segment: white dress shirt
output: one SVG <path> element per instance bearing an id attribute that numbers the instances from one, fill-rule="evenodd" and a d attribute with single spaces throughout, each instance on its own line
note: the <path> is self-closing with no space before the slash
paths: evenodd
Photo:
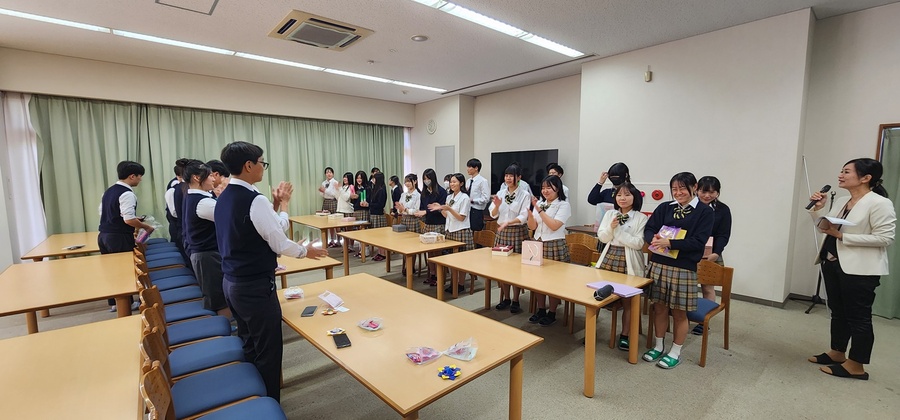
<path id="1" fill-rule="evenodd" d="M 500 205 L 498 210 L 497 219 L 498 224 L 508 223 L 516 218 L 522 224 L 527 223 L 528 207 L 531 201 L 531 195 L 527 188 L 522 188 L 520 184 L 514 193 L 515 197 L 511 201 L 511 203 L 507 203 L 506 198 L 510 193 L 507 189 L 501 189 L 496 196 L 500 199 Z M 493 215 L 495 206 L 492 202 L 490 208 L 491 215 Z"/>
<path id="2" fill-rule="evenodd" d="M 470 198 L 470 203 L 471 207 L 480 210 L 484 210 L 490 202 L 490 187 L 486 178 L 485 178 L 479 174 L 471 178 L 467 184 L 468 194 Z"/>
<path id="3" fill-rule="evenodd" d="M 413 189 L 411 192 L 407 192 L 401 195 L 400 199 L 400 203 L 404 206 L 406 210 L 405 214 L 413 215 L 420 210 L 420 205 L 421 195 L 418 190 Z"/>
<path id="4" fill-rule="evenodd" d="M 271 250 L 277 254 L 301 258 L 306 256 L 306 248 L 289 239 L 284 232 L 289 226 L 288 214 L 284 212 L 276 213 L 273 209 L 273 205 L 266 196 L 259 194 L 253 200 L 250 207 L 250 218 L 257 232 L 268 244 Z M 240 179 L 232 178 L 231 185 L 240 186 L 258 192 L 256 187 Z"/>
<path id="5" fill-rule="evenodd" d="M 117 181 L 116 184 L 126 187 L 129 190 L 119 195 L 120 214 L 125 221 L 137 218 L 136 213 L 137 199 L 132 187 L 121 181 Z M 102 216 L 102 210 L 103 206 L 102 201 L 98 207 L 98 214 Z"/>
<path id="6" fill-rule="evenodd" d="M 330 181 L 328 180 L 323 181 L 321 185 L 325 190 L 323 193 L 319 193 L 326 199 L 336 199 L 340 196 L 340 191 L 338 181 L 333 178 Z"/>
<path id="7" fill-rule="evenodd" d="M 206 198 L 201 199 L 198 203 L 196 210 L 196 215 L 202 219 L 212 222 L 215 222 L 214 215 L 215 208 L 217 201 L 212 198 L 212 194 L 206 191 L 195 189 L 189 189 L 187 194 L 197 194 L 205 196 Z"/>
<path id="8" fill-rule="evenodd" d="M 470 228 L 470 223 L 468 217 L 470 202 L 469 195 L 459 192 L 455 195 L 448 195 L 445 204 L 449 205 L 452 209 L 464 217 L 463 220 L 458 220 L 453 214 L 448 211 L 446 215 L 445 229 L 449 232 L 456 232 L 461 230 Z"/>
<path id="9" fill-rule="evenodd" d="M 169 213 L 174 217 L 178 218 L 178 213 L 175 208 L 174 195 L 176 191 L 180 189 L 178 185 L 181 183 L 176 180 L 174 187 L 166 190 L 164 197 L 167 209 Z"/>
<path id="10" fill-rule="evenodd" d="M 547 202 L 544 200 L 539 201 L 532 213 L 537 225 L 534 234 L 534 239 L 542 241 L 550 241 L 560 239 L 565 239 L 566 231 L 565 227 L 567 221 L 571 216 L 571 205 L 565 200 L 556 199 L 550 203 L 544 212 L 551 218 L 563 222 L 559 229 L 553 230 L 543 222 L 542 216 L 539 213 L 542 205 L 547 207 Z"/>

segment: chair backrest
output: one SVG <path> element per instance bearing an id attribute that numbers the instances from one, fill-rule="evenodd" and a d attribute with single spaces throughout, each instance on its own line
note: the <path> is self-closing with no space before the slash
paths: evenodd
<path id="1" fill-rule="evenodd" d="M 136 265 L 135 268 L 135 280 L 137 285 L 138 291 L 144 290 L 153 286 L 148 274 L 146 272 Z"/>
<path id="2" fill-rule="evenodd" d="M 155 362 L 159 362 L 165 374 L 165 378 L 171 378 L 171 373 L 168 356 L 169 352 L 160 331 L 158 327 L 144 328 L 140 345 L 141 353 L 145 361 Z"/>
<path id="3" fill-rule="evenodd" d="M 390 213 L 386 213 L 384 214 L 386 221 L 387 228 L 388 227 L 392 227 L 394 223 L 394 217 Z"/>
<path id="4" fill-rule="evenodd" d="M 163 306 L 158 303 L 154 303 L 146 308 L 141 312 L 142 316 L 142 322 L 145 329 L 153 329 L 154 327 L 158 329 L 163 339 L 164 344 L 168 347 L 169 340 L 166 327 L 165 318 L 161 315 L 160 308 Z M 151 289 L 146 289 L 142 294 L 143 298 L 143 293 Z"/>
<path id="5" fill-rule="evenodd" d="M 593 250 L 597 250 L 599 243 L 599 239 L 595 236 L 588 235 L 588 234 L 576 232 L 568 234 L 565 237 L 567 244 L 582 244 Z"/>
<path id="6" fill-rule="evenodd" d="M 569 244 L 570 262 L 575 264 L 587 266 L 591 265 L 592 259 L 592 254 L 596 253 L 595 248 L 590 248 L 584 244 L 577 243 L 573 244 Z"/>
<path id="7" fill-rule="evenodd" d="M 171 389 L 159 362 L 153 362 L 151 366 L 147 372 L 142 375 L 140 386 L 140 392 L 149 411 L 149 420 L 167 420 L 175 418 L 174 407 L 172 403 Z"/>
<path id="8" fill-rule="evenodd" d="M 485 220 L 485 230 L 487 230 L 495 233 L 496 234 L 498 230 L 498 223 L 496 219 L 492 219 L 494 220 Z"/>
<path id="9" fill-rule="evenodd" d="M 722 289 L 721 297 L 723 305 L 727 305 L 730 301 L 730 297 L 733 277 L 733 268 L 729 267 L 721 266 L 713 262 L 706 260 L 701 260 L 697 267 L 697 275 L 698 283 L 702 285 L 707 285 L 720 286 Z"/>
<path id="10" fill-rule="evenodd" d="M 473 234 L 473 240 L 474 244 L 489 248 L 493 247 L 494 242 L 496 234 L 490 230 L 474 231 Z"/>

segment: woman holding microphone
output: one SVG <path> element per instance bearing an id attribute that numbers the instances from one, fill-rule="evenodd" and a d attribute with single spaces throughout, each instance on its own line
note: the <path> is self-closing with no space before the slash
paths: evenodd
<path id="1" fill-rule="evenodd" d="M 844 220 L 849 223 L 834 223 L 819 217 L 827 215 L 823 210 L 827 196 L 819 191 L 810 197 L 816 203 L 811 211 L 821 232 L 826 235 L 816 260 L 821 267 L 827 294 L 827 304 L 831 311 L 831 342 L 829 351 L 809 358 L 809 362 L 826 365 L 820 368 L 824 373 L 839 377 L 867 380 L 869 375 L 863 366 L 869 363 L 874 340 L 871 310 L 880 276 L 888 274 L 887 247 L 893 244 L 896 218 L 893 204 L 888 198 L 881 179 L 883 168 L 880 162 L 867 158 L 858 158 L 845 163 L 838 177 L 838 186 L 845 189 L 850 193 L 849 197 L 838 198 L 827 216 Z M 852 346 L 847 356 L 848 343 L 852 340 Z"/>

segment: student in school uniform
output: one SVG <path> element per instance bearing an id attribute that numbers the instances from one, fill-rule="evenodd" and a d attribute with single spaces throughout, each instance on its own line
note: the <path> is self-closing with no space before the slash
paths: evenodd
<path id="1" fill-rule="evenodd" d="M 469 220 L 472 231 L 480 231 L 484 229 L 484 211 L 486 207 L 490 202 L 490 186 L 486 178 L 480 175 L 482 164 L 477 158 L 468 159 L 467 166 L 467 173 L 470 177 L 466 189 L 470 198 L 470 209 Z"/>
<path id="2" fill-rule="evenodd" d="M 352 216 L 354 212 L 354 209 L 351 196 L 355 194 L 355 188 L 353 187 L 354 181 L 354 175 L 350 172 L 345 172 L 342 177 L 342 184 L 339 190 L 337 198 L 337 205 L 336 209 L 337 213 L 343 214 L 345 216 Z M 347 239 L 344 240 L 347 241 L 348 247 L 352 247 L 354 241 Z M 339 239 L 335 243 L 339 245 L 341 244 Z"/>
<path id="3" fill-rule="evenodd" d="M 420 233 L 419 224 L 419 217 L 416 215 L 419 211 L 421 200 L 421 194 L 418 188 L 418 179 L 417 175 L 413 173 L 408 173 L 404 179 L 405 193 L 401 196 L 400 200 L 395 204 L 395 208 L 400 216 L 400 221 L 405 225 L 407 232 Z M 403 259 L 401 273 L 405 277 L 406 273 L 405 259 Z"/>
<path id="4" fill-rule="evenodd" d="M 646 273 L 644 255 L 642 251 L 644 244 L 644 229 L 649 218 L 641 212 L 643 200 L 639 190 L 629 182 L 624 182 L 615 188 L 615 211 L 610 211 L 605 213 L 597 231 L 598 240 L 608 244 L 601 253 L 596 268 L 636 276 L 644 277 Z M 618 349 L 628 351 L 630 343 L 628 326 L 632 315 L 630 301 L 633 297 L 621 299 L 621 306 L 623 310 L 621 333 L 618 340 Z"/>
<path id="5" fill-rule="evenodd" d="M 369 221 L 368 195 L 371 189 L 371 186 L 365 175 L 366 175 L 364 171 L 358 171 L 355 176 L 354 192 L 351 195 L 354 211 L 352 215 L 358 221 Z M 356 257 L 361 258 L 364 251 L 365 253 L 365 246 L 361 245 L 359 252 L 357 252 Z"/>
<path id="6" fill-rule="evenodd" d="M 103 194 L 99 208 L 100 222 L 99 226 L 98 245 L 101 254 L 107 254 L 123 252 L 132 252 L 135 246 L 135 230 L 143 228 L 150 234 L 155 228 L 143 222 L 136 214 L 137 204 L 137 198 L 132 189 L 139 185 L 145 172 L 144 168 L 141 164 L 131 161 L 122 161 L 116 166 L 118 181 L 107 189 Z M 110 312 L 116 312 L 115 299 L 109 299 Z M 132 297 L 131 309 L 136 310 L 139 306 L 138 302 L 134 302 Z"/>
<path id="7" fill-rule="evenodd" d="M 452 174 L 449 183 L 450 191 L 447 196 L 445 204 L 433 203 L 429 206 L 430 209 L 440 211 L 445 218 L 445 234 L 447 239 L 461 242 L 465 244 L 462 251 L 466 251 L 474 249 L 474 242 L 472 233 L 469 223 L 469 211 L 470 199 L 465 190 L 465 177 L 460 173 Z M 461 292 L 465 289 L 463 282 L 458 285 L 458 291 Z M 446 288 L 447 293 L 452 293 L 452 284 Z M 465 274 L 459 277 L 465 280 Z"/>
<path id="8" fill-rule="evenodd" d="M 422 190 L 419 211 L 415 214 L 419 217 L 423 218 L 424 224 L 424 232 L 435 232 L 443 234 L 446 221 L 446 219 L 440 210 L 433 210 L 428 207 L 433 203 L 442 204 L 446 202 L 447 192 L 442 186 L 438 184 L 436 172 L 433 169 L 429 168 L 423 172 L 423 183 L 424 185 Z M 436 265 L 429 261 L 428 266 L 429 275 L 425 283 L 435 287 L 437 281 L 436 272 Z M 429 257 L 440 255 L 440 251 L 428 252 Z"/>
<path id="9" fill-rule="evenodd" d="M 559 177 L 552 175 L 547 177 L 542 181 L 541 188 L 542 199 L 540 201 L 534 196 L 530 202 L 534 209 L 528 213 L 527 225 L 529 229 L 534 229 L 534 239 L 543 242 L 543 258 L 564 262 L 570 262 L 570 257 L 568 245 L 565 239 L 567 221 L 571 216 L 571 207 L 567 200 Z M 532 293 L 537 302 L 538 311 L 529 318 L 529 322 L 538 324 L 542 326 L 550 326 L 556 322 L 556 310 L 560 302 L 559 298 L 536 293 Z"/>
<path id="10" fill-rule="evenodd" d="M 713 211 L 694 195 L 697 182 L 693 174 L 688 172 L 674 174 L 670 181 L 671 192 L 674 200 L 662 203 L 656 208 L 645 226 L 644 239 L 651 247 L 678 251 L 676 259 L 656 252 L 651 253 L 647 276 L 652 280 L 649 298 L 653 303 L 653 317 L 656 345 L 643 354 L 643 360 L 656 363 L 659 368 L 671 369 L 680 364 L 680 352 L 689 329 L 687 312 L 697 309 L 697 265 L 702 258 L 706 242 L 711 235 L 714 219 Z M 687 230 L 684 239 L 667 239 L 658 234 L 663 226 Z M 664 353 L 664 337 L 669 325 L 668 319 L 670 310 L 673 318 L 673 344 L 668 353 Z"/>
<path id="11" fill-rule="evenodd" d="M 174 202 L 179 215 L 183 215 L 186 209 L 185 206 L 185 199 L 187 195 L 189 187 L 189 183 L 183 182 L 178 186 L 174 196 Z M 184 231 L 186 230 L 187 222 L 186 217 L 178 217 L 181 228 L 181 239 L 180 243 L 184 254 L 186 263 L 190 265 L 190 252 L 187 245 L 187 240 L 184 236 Z M 196 159 L 188 159 L 185 167 L 193 165 L 200 165 L 204 163 Z"/>
<path id="12" fill-rule="evenodd" d="M 378 167 L 374 167 L 370 169 L 369 185 L 370 187 L 374 185 L 374 177 L 376 173 L 380 173 L 381 171 Z"/>
<path id="13" fill-rule="evenodd" d="M 332 167 L 326 167 L 324 171 L 325 179 L 317 190 L 323 198 L 322 210 L 332 214 L 337 212 L 337 199 L 340 193 L 338 181 L 334 179 L 334 172 Z M 332 229 L 328 229 L 327 235 L 329 236 L 327 245 L 323 244 L 323 245 L 331 248 L 339 246 L 336 232 Z"/>
<path id="14" fill-rule="evenodd" d="M 168 229 L 170 240 L 178 246 L 183 242 L 182 231 L 182 227 L 178 217 L 178 210 L 175 204 L 175 193 L 181 189 L 177 187 L 183 180 L 183 171 L 185 167 L 190 160 L 186 158 L 181 158 L 176 161 L 173 169 L 175 176 L 167 185 L 164 195 L 164 200 L 166 204 L 165 215 L 168 222 Z M 183 255 L 186 255 L 180 247 L 179 250 Z"/>
<path id="15" fill-rule="evenodd" d="M 699 179 L 697 193 L 699 200 L 710 207 L 714 213 L 714 220 L 712 234 L 712 249 L 710 254 L 703 258 L 718 264 L 724 266 L 722 254 L 730 239 L 732 222 L 730 208 L 718 199 L 721 186 L 719 179 L 713 176 L 704 176 Z M 703 298 L 716 302 L 715 287 L 711 285 L 700 285 Z M 704 325 L 698 324 L 690 332 L 695 335 L 703 335 Z"/>
<path id="16" fill-rule="evenodd" d="M 401 183 L 399 179 L 396 175 L 392 175 L 389 180 L 390 193 L 391 199 L 391 210 L 390 208 L 391 215 L 395 217 L 395 223 L 399 223 L 399 213 L 397 209 L 397 205 L 401 198 L 402 194 L 402 190 L 400 186 Z"/>
<path id="17" fill-rule="evenodd" d="M 449 195 L 450 190 L 449 183 L 450 185 L 450 180 L 453 174 L 446 174 L 444 178 L 442 184 L 442 185 L 444 188 L 448 193 Z"/>
<path id="18" fill-rule="evenodd" d="M 384 210 L 387 200 L 387 193 L 383 173 L 379 172 L 374 174 L 374 182 L 370 192 L 371 196 L 368 202 L 363 203 L 369 210 L 369 219 L 371 228 L 378 228 L 387 227 L 387 223 Z M 376 254 L 373 258 L 374 261 L 382 261 L 386 258 L 384 250 L 380 248 L 376 248 Z"/>
<path id="19" fill-rule="evenodd" d="M 498 229 L 495 238 L 494 246 L 512 246 L 515 253 L 521 253 L 522 241 L 528 238 L 527 226 L 529 206 L 531 202 L 531 194 L 528 187 L 522 187 L 519 182 L 521 175 L 518 165 L 512 164 L 505 169 L 504 180 L 506 188 L 501 188 L 496 196 L 492 196 L 492 203 L 489 209 L 491 216 L 497 219 Z M 509 309 L 512 314 L 523 312 L 519 302 L 520 290 L 517 286 L 512 288 L 513 295 L 510 295 L 510 284 L 500 283 L 500 303 L 494 307 L 498 310 Z"/>
<path id="20" fill-rule="evenodd" d="M 206 165 L 210 167 L 211 172 L 210 177 L 212 180 L 213 189 L 210 191 L 213 197 L 213 198 L 218 197 L 227 185 L 229 180 L 230 174 L 224 164 L 219 160 L 215 159 L 207 162 Z"/>
<path id="21" fill-rule="evenodd" d="M 615 204 L 614 191 L 615 187 L 624 182 L 631 182 L 630 173 L 627 165 L 621 162 L 617 162 L 610 167 L 608 171 L 602 172 L 600 178 L 589 193 L 587 200 L 592 206 L 601 203 Z M 612 181 L 613 188 L 603 188 L 604 183 L 608 180 Z"/>
<path id="22" fill-rule="evenodd" d="M 300 258 L 304 257 L 316 259 L 327 255 L 327 250 L 303 246 L 288 239 L 284 232 L 289 224 L 286 210 L 293 191 L 289 183 L 281 182 L 273 192 L 273 203 L 258 191 L 254 184 L 261 181 L 268 164 L 263 159 L 263 150 L 257 145 L 240 141 L 225 145 L 220 157 L 232 175 L 232 179 L 218 199 L 214 214 L 218 247 L 222 257 L 223 287 L 227 303 L 237 324 L 239 337 L 242 341 L 245 359 L 255 365 L 261 374 L 269 397 L 280 400 L 280 393 L 283 347 L 281 309 L 275 287 L 275 271 L 278 255 Z"/>
<path id="23" fill-rule="evenodd" d="M 548 175 L 553 175 L 559 177 L 561 181 L 564 174 L 564 170 L 558 163 L 552 163 L 547 166 Z M 569 197 L 569 190 L 567 186 L 563 183 L 563 191 L 566 196 Z"/>
<path id="24" fill-rule="evenodd" d="M 185 229 L 184 234 L 194 273 L 199 282 L 203 296 L 203 307 L 214 312 L 231 320 L 232 314 L 226 302 L 223 287 L 222 258 L 218 248 L 214 215 L 217 202 L 210 192 L 214 187 L 215 178 L 211 174 L 211 167 L 198 161 L 187 166 L 184 171 L 184 178 L 189 187 L 185 201 L 183 217 L 185 221 Z"/>

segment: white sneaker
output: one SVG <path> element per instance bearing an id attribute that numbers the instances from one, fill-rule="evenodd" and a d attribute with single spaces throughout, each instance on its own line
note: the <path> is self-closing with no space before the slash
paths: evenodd
<path id="1" fill-rule="evenodd" d="M 114 305 L 112 306 L 110 306 L 109 312 L 115 312 L 117 311 L 117 307 Z"/>

